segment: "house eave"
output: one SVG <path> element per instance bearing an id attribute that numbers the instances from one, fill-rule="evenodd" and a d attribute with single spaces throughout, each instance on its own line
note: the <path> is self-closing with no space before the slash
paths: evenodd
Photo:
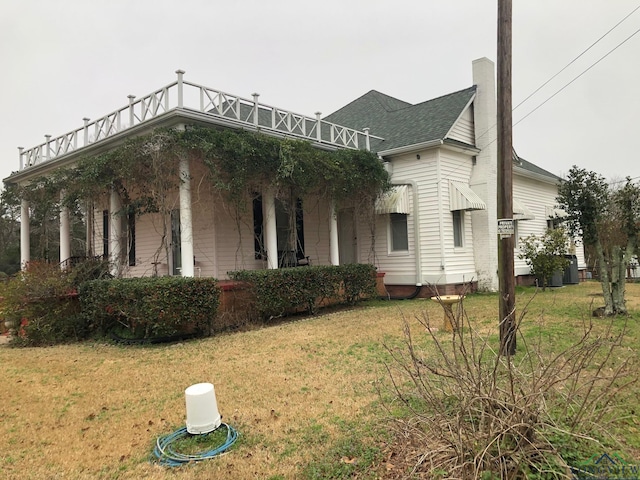
<path id="1" fill-rule="evenodd" d="M 309 139 L 305 137 L 260 126 L 254 126 L 228 118 L 213 116 L 196 110 L 176 107 L 143 123 L 114 134 L 104 139 L 55 158 L 21 170 L 2 180 L 10 185 L 24 183 L 57 169 L 71 166 L 82 157 L 100 154 L 124 143 L 127 138 L 143 135 L 161 127 L 168 128 L 186 124 L 196 124 L 204 126 L 210 126 L 223 127 L 263 133 L 276 138 L 294 138 L 309 141 Z M 320 141 L 310 141 L 314 147 L 329 151 L 338 150 L 337 146 Z"/>
<path id="2" fill-rule="evenodd" d="M 392 156 L 401 154 L 413 152 L 414 151 L 423 150 L 440 147 L 444 143 L 442 139 L 437 139 L 424 142 L 402 146 L 387 150 L 377 151 L 378 155 L 382 157 Z"/>
<path id="3" fill-rule="evenodd" d="M 562 181 L 562 179 L 555 177 L 551 177 L 530 171 L 516 165 L 513 165 L 513 173 L 523 177 L 528 178 L 546 183 L 553 185 L 559 185 Z"/>

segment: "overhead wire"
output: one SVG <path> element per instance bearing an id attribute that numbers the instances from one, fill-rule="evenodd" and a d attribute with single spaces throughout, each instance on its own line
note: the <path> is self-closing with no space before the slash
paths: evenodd
<path id="1" fill-rule="evenodd" d="M 620 20 L 612 27 L 578 55 L 536 89 L 517 105 L 512 110 L 512 112 L 522 105 L 533 96 L 557 77 L 608 35 L 620 25 L 635 12 L 640 9 L 640 4 Z M 614 51 L 640 32 L 640 28 L 616 46 L 564 86 L 537 106 L 514 124 L 515 126 L 549 101 L 609 55 Z M 476 138 L 476 141 L 491 131 L 497 124 L 497 122 Z M 489 144 L 493 143 L 497 140 L 494 138 Z"/>

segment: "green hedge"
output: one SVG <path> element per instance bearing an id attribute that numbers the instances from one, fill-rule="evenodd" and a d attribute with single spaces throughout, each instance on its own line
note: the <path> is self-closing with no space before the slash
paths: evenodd
<path id="1" fill-rule="evenodd" d="M 264 319 L 273 318 L 300 311 L 315 312 L 322 301 L 326 300 L 336 303 L 354 303 L 358 300 L 376 295 L 376 267 L 368 264 L 352 264 L 340 266 L 317 266 L 279 269 L 273 270 L 247 270 L 228 272 L 231 278 L 248 284 L 252 292 L 255 311 Z"/>
<path id="2" fill-rule="evenodd" d="M 158 277 L 160 278 L 139 278 L 100 280 L 87 282 L 81 285 L 79 292 L 82 314 L 91 331 L 104 334 L 114 331 L 127 338 L 148 339 L 187 333 L 208 334 L 220 302 L 220 290 L 215 279 L 207 278 Z"/>

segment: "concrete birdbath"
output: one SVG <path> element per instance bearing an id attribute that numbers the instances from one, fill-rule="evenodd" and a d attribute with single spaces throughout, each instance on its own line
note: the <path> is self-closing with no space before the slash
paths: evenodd
<path id="1" fill-rule="evenodd" d="M 458 304 L 463 298 L 464 300 L 464 295 L 443 295 L 441 296 L 437 296 L 431 297 L 431 300 L 441 304 L 444 310 L 444 314 L 443 327 L 445 331 L 453 332 L 453 325 L 452 320 L 454 317 L 453 309 L 453 305 Z"/>

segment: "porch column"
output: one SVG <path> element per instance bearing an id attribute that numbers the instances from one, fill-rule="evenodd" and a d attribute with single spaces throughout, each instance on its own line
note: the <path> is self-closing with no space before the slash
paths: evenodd
<path id="1" fill-rule="evenodd" d="M 111 265 L 111 272 L 115 277 L 119 276 L 121 269 L 121 251 L 122 229 L 122 220 L 121 213 L 122 205 L 118 192 L 112 188 L 110 196 L 110 206 L 109 211 L 110 215 L 109 228 L 109 258 Z"/>
<path id="2" fill-rule="evenodd" d="M 273 191 L 270 189 L 263 193 L 263 206 L 264 210 L 263 214 L 264 222 L 264 241 L 267 254 L 267 265 L 269 269 L 278 269 L 278 253 L 277 230 L 276 220 L 275 197 Z"/>
<path id="3" fill-rule="evenodd" d="M 21 202 L 20 229 L 20 246 L 21 264 L 21 268 L 25 269 L 27 264 L 30 260 L 30 232 L 29 209 L 29 202 L 23 198 Z"/>
<path id="4" fill-rule="evenodd" d="M 337 212 L 335 206 L 335 202 L 332 201 L 330 206 L 329 229 L 330 258 L 331 265 L 339 265 L 339 250 L 338 231 L 338 227 Z"/>
<path id="5" fill-rule="evenodd" d="M 71 256 L 70 224 L 69 209 L 63 202 L 60 209 L 60 245 L 59 249 L 60 263 L 62 269 L 67 268 L 66 262 Z M 63 201 L 64 196 L 64 192 L 61 192 L 61 201 Z"/>
<path id="6" fill-rule="evenodd" d="M 191 180 L 189 164 L 189 160 L 181 157 L 179 165 L 180 186 L 179 189 L 180 215 L 181 262 L 181 276 L 186 277 L 194 277 L 194 256 L 193 235 L 192 214 L 191 191 Z"/>

